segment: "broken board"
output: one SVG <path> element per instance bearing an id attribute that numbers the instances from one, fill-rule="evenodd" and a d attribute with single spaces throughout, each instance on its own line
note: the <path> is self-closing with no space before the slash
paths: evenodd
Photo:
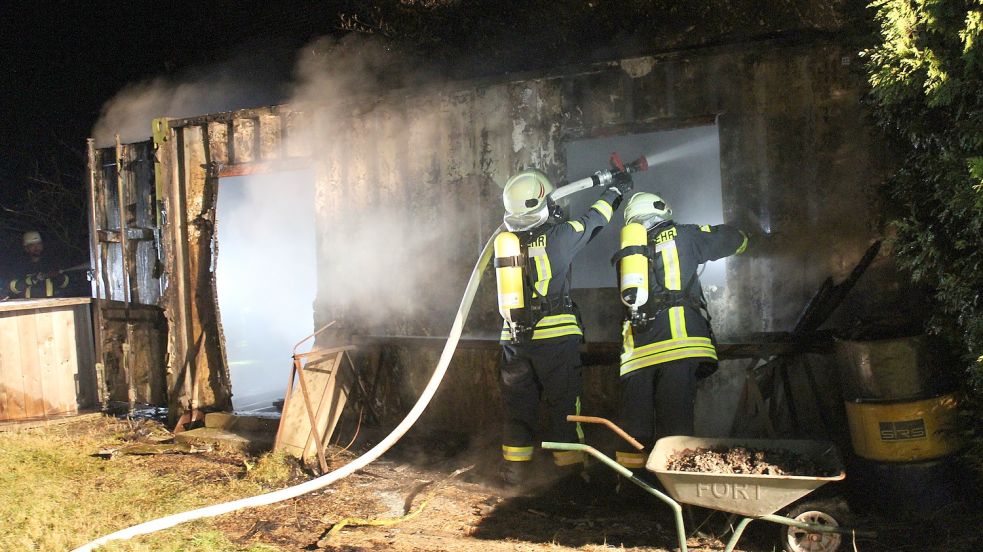
<path id="1" fill-rule="evenodd" d="M 354 350 L 355 346 L 343 346 L 296 355 L 290 383 L 288 387 L 274 449 L 308 461 L 317 456 L 323 470 L 327 470 L 323 457 L 323 450 L 319 452 L 317 444 L 325 445 L 332 434 L 344 409 L 355 378 L 354 367 L 349 352 Z"/>

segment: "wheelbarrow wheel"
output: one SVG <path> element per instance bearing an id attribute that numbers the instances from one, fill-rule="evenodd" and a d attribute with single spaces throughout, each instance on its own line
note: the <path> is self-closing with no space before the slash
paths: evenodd
<path id="1" fill-rule="evenodd" d="M 810 532 L 804 529 L 779 524 L 781 548 L 787 552 L 836 552 L 848 549 L 844 545 L 848 543 L 849 537 L 838 533 L 824 533 Z M 849 521 L 849 508 L 842 499 L 833 498 L 820 500 L 807 500 L 794 505 L 784 516 L 801 522 L 832 526 L 846 526 Z"/>

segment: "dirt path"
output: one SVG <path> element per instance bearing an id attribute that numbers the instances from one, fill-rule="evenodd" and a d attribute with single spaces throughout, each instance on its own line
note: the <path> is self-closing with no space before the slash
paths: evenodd
<path id="1" fill-rule="evenodd" d="M 451 481 L 443 481 L 452 470 L 428 470 L 390 462 L 379 462 L 332 487 L 282 504 L 249 510 L 221 518 L 218 526 L 240 544 L 265 542 L 290 550 L 398 550 L 402 551 L 541 550 L 599 550 L 613 547 L 649 551 L 663 551 L 675 548 L 675 535 L 667 507 L 634 492 L 628 497 L 594 494 L 596 485 L 571 485 L 560 481 L 541 486 L 534 491 L 514 496 L 479 480 L 485 475 L 471 473 Z M 419 516 L 387 527 L 348 525 L 335 535 L 326 535 L 334 524 L 345 518 L 397 518 L 417 507 L 430 497 Z M 691 540 L 689 546 L 696 551 L 722 549 L 720 542 Z"/>

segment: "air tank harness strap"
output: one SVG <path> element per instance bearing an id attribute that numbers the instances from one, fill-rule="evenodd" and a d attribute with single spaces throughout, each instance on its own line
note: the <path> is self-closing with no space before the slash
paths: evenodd
<path id="1" fill-rule="evenodd" d="M 543 297 L 530 298 L 528 308 L 521 310 L 522 318 L 518 329 L 514 335 L 514 342 L 519 343 L 524 343 L 532 340 L 538 324 L 545 317 L 557 314 L 575 314 L 579 326 L 583 327 L 579 315 L 573 302 L 569 295 L 555 295 Z"/>
<path id="2" fill-rule="evenodd" d="M 525 261 L 524 257 L 520 255 L 521 256 L 496 257 L 494 260 L 494 267 L 497 268 L 511 267 L 520 266 L 520 267 L 525 265 Z"/>
<path id="3" fill-rule="evenodd" d="M 624 258 L 631 255 L 640 254 L 650 258 L 649 246 L 645 245 L 635 245 L 631 246 L 625 247 L 620 250 L 612 257 L 611 262 L 612 266 L 618 266 L 617 263 Z"/>

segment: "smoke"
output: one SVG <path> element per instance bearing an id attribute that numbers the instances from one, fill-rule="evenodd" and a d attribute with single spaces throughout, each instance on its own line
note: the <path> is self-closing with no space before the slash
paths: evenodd
<path id="1" fill-rule="evenodd" d="M 312 307 L 316 291 L 313 192 L 313 176 L 310 170 L 221 179 L 219 187 L 216 224 L 218 246 L 216 261 L 217 293 L 237 409 L 271 391 L 272 398 L 281 397 L 291 364 L 293 345 L 312 332 L 313 318 Z M 310 344 L 306 343 L 299 353 L 309 350 Z"/>
<path id="2" fill-rule="evenodd" d="M 448 270 L 430 259 L 454 226 L 438 213 L 447 206 L 431 205 L 396 182 L 422 176 L 427 169 L 415 166 L 415 152 L 434 147 L 440 113 L 374 113 L 381 94 L 431 81 L 436 77 L 421 61 L 393 51 L 379 40 L 353 35 L 341 39 L 319 38 L 296 52 L 290 78 L 286 78 L 274 55 L 243 55 L 236 59 L 189 70 L 178 76 L 161 76 L 126 86 L 104 105 L 92 133 L 98 148 L 111 146 L 117 133 L 125 144 L 150 138 L 152 119 L 190 117 L 269 104 L 287 104 L 319 118 L 308 137 L 310 150 L 329 164 L 327 180 L 316 181 L 312 172 L 221 179 L 218 203 L 217 291 L 236 397 L 241 401 L 281 388 L 293 344 L 314 330 L 314 309 L 326 307 L 331 317 L 347 317 L 362 325 L 384 324 L 387 331 L 416 335 L 432 331 L 427 325 L 409 321 L 419 317 L 421 299 Z M 339 143 L 338 137 L 359 134 L 354 124 L 370 139 L 383 132 L 387 143 L 400 144 L 382 160 L 365 159 L 357 144 Z"/>
<path id="3" fill-rule="evenodd" d="M 341 39 L 322 37 L 312 42 L 300 51 L 296 61 L 289 103 L 295 105 L 309 104 L 340 107 L 343 103 L 367 112 L 374 104 L 373 97 L 385 91 L 416 85 L 432 79 L 436 76 L 426 70 L 423 62 L 409 55 L 396 52 L 392 47 L 375 38 L 358 35 L 347 35 Z"/>
<path id="4" fill-rule="evenodd" d="M 117 132 L 123 144 L 148 140 L 152 136 L 151 123 L 153 119 L 163 117 L 177 118 L 194 116 L 268 104 L 277 103 L 283 99 L 283 81 L 274 54 L 243 55 L 221 62 L 187 70 L 175 76 L 160 76 L 127 85 L 102 106 L 99 118 L 91 132 L 97 148 L 113 146 Z"/>
<path id="5" fill-rule="evenodd" d="M 417 59 L 395 52 L 379 40 L 351 35 L 341 40 L 323 38 L 307 46 L 299 56 L 289 104 L 318 110 L 318 129 L 338 129 L 311 135 L 313 152 L 324 152 L 328 179 L 320 184 L 318 203 L 330 220 L 321 220 L 325 227 L 319 229 L 319 300 L 332 316 L 341 315 L 361 326 L 362 332 L 383 325 L 382 332 L 415 335 L 431 331 L 417 319 L 422 299 L 433 290 L 447 268 L 436 263 L 434 252 L 448 248 L 439 244 L 460 229 L 453 216 L 403 184 L 416 178 L 426 178 L 419 166 L 427 151 L 435 149 L 442 131 L 439 127 L 440 114 L 424 107 L 408 114 L 389 109 L 376 111 L 380 94 L 433 81 L 436 77 Z M 361 146 L 375 153 L 369 159 Z M 340 145 L 338 136 L 347 137 Z"/>

